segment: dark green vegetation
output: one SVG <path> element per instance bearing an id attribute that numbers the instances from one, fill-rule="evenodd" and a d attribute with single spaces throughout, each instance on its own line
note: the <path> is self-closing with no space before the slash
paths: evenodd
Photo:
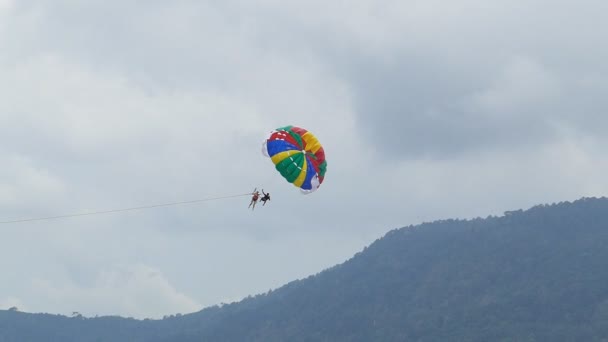
<path id="1" fill-rule="evenodd" d="M 185 341 L 608 341 L 608 199 L 602 198 L 535 207 L 525 211 L 506 212 L 505 216 L 470 220 L 445 220 L 394 230 L 346 262 L 308 278 L 290 283 L 274 291 L 221 307 L 212 307 L 197 313 L 155 321 L 141 321 L 116 317 L 90 318 L 21 313 L 13 311 L 0 311 L 0 341 L 148 341 L 152 342 Z"/>

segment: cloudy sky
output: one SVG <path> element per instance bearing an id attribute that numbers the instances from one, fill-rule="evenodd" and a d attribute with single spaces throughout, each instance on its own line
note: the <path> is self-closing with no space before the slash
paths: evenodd
<path id="1" fill-rule="evenodd" d="M 608 193 L 608 114 L 608 2 L 600 0 L 563 1 L 535 0 L 460 0 L 448 2 L 435 0 L 275 1 L 0 0 L 0 221 L 58 215 L 241 194 L 260 186 L 274 194 L 270 204 L 251 213 L 246 197 L 117 214 L 0 225 L 0 309 L 16 306 L 24 311 L 69 314 L 76 310 L 87 316 L 116 314 L 141 318 L 196 311 L 210 305 L 238 300 L 307 276 L 344 261 L 391 229 L 437 219 L 483 217 L 514 209 Z M 261 140 L 268 131 L 288 123 L 310 129 L 324 144 L 329 164 L 326 181 L 318 192 L 304 196 L 277 175 L 270 161 L 260 154 Z"/>

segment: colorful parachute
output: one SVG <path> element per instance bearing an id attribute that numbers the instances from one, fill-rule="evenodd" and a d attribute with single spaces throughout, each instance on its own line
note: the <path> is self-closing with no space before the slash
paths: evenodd
<path id="1" fill-rule="evenodd" d="M 324 150 L 318 140 L 313 134 L 302 128 L 291 126 L 275 129 L 263 143 L 263 153 L 272 160 L 280 174 L 290 183 L 299 188 L 305 193 L 309 193 L 314 191 L 320 186 L 324 179 L 327 165 Z"/>

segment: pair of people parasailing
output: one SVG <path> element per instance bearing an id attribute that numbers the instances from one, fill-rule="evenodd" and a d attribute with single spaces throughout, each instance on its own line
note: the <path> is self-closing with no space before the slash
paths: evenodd
<path id="1" fill-rule="evenodd" d="M 252 198 L 248 208 L 251 208 L 253 211 L 255 208 L 255 206 L 259 198 L 259 201 L 263 202 L 263 206 L 265 205 L 268 200 L 270 200 L 270 195 L 269 193 L 265 193 L 263 189 L 262 188 L 262 193 L 263 195 L 260 199 L 260 195 L 259 191 L 255 190 L 252 194 Z"/>

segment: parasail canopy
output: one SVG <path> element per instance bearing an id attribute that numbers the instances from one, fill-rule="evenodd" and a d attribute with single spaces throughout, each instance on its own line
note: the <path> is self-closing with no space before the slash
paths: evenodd
<path id="1" fill-rule="evenodd" d="M 316 137 L 310 132 L 303 128 L 292 126 L 285 126 L 272 131 L 268 137 L 264 140 L 262 149 L 264 154 L 271 159 L 274 164 L 277 171 L 290 183 L 299 188 L 303 193 L 311 193 L 318 189 L 324 179 L 327 166 L 324 149 Z"/>

